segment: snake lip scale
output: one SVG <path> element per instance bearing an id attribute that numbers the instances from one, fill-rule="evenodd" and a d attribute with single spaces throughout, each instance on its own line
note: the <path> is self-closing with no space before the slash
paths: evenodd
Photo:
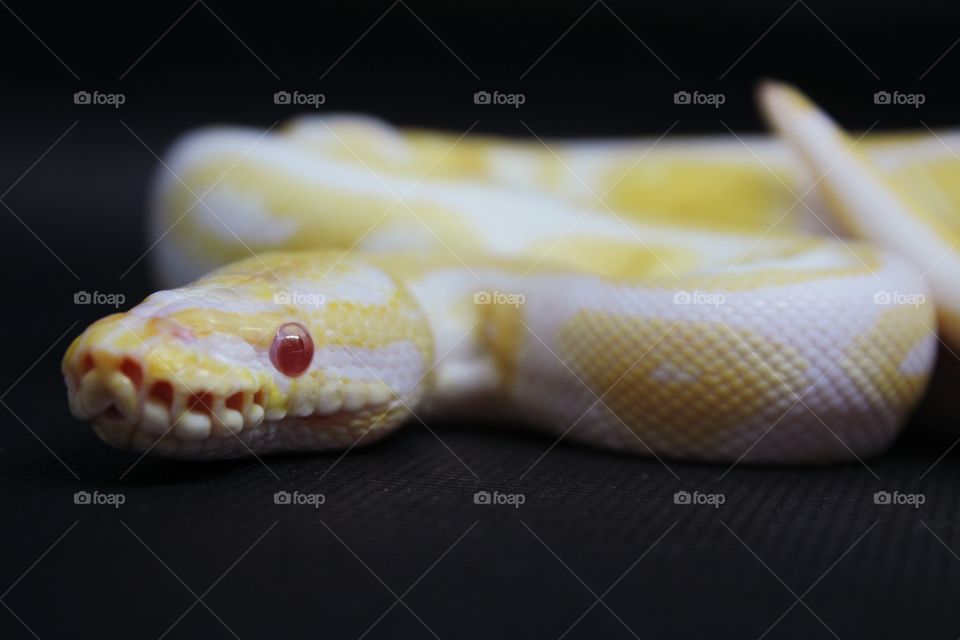
<path id="1" fill-rule="evenodd" d="M 118 447 L 134 445 L 119 435 L 132 424 L 140 424 L 146 432 L 161 435 L 173 428 L 175 421 L 170 416 L 180 415 L 178 435 L 186 439 L 210 433 L 214 423 L 220 428 L 235 433 L 258 427 L 265 419 L 263 389 L 240 389 L 226 396 L 202 392 L 191 392 L 167 379 L 145 379 L 143 362 L 125 355 L 118 364 L 99 364 L 114 360 L 108 354 L 90 350 L 79 361 L 79 367 L 69 367 L 66 372 L 71 411 L 78 419 L 94 421 L 94 427 L 101 438 Z"/>

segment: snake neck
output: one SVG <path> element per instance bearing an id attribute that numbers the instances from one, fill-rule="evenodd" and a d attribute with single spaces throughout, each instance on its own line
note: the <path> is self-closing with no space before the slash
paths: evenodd
<path id="1" fill-rule="evenodd" d="M 421 406 L 422 412 L 433 417 L 464 416 L 463 406 L 472 406 L 476 415 L 500 414 L 506 407 L 520 342 L 524 332 L 524 306 L 530 294 L 530 282 L 509 260 L 470 260 L 470 268 L 448 256 L 377 255 L 371 260 L 401 283 L 423 311 L 433 338 L 433 358 L 426 376 L 427 384 Z"/>

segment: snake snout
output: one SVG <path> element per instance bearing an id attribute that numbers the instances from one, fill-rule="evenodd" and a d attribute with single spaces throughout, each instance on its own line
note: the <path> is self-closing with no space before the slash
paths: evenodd
<path id="1" fill-rule="evenodd" d="M 71 412 L 77 417 L 85 420 L 100 419 L 110 422 L 123 423 L 136 417 L 138 413 L 138 392 L 143 383 L 143 367 L 138 361 L 129 357 L 118 358 L 115 363 L 107 364 L 102 358 L 99 365 L 92 352 L 86 352 L 64 362 L 64 373 L 67 386 Z"/>
<path id="2" fill-rule="evenodd" d="M 177 376 L 159 377 L 150 374 L 140 359 L 130 355 L 118 356 L 108 352 L 91 351 L 77 353 L 63 362 L 71 412 L 77 418 L 91 422 L 99 436 L 110 444 L 123 448 L 129 447 L 162 455 L 197 454 L 208 448 L 217 448 L 227 440 L 234 442 L 237 434 L 260 425 L 264 418 L 266 393 L 260 388 L 241 388 L 218 391 L 191 386 Z"/>

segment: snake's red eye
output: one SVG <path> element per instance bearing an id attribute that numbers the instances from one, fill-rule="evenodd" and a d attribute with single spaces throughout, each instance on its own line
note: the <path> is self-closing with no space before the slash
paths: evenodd
<path id="1" fill-rule="evenodd" d="M 314 354 L 314 346 L 311 336 L 304 326 L 295 322 L 282 324 L 278 329 L 270 348 L 270 360 L 279 372 L 290 377 L 300 376 L 309 366 Z"/>

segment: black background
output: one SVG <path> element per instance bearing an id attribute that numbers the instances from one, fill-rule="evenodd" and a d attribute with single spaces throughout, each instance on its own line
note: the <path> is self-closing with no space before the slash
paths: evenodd
<path id="1" fill-rule="evenodd" d="M 145 459 L 109 449 L 68 414 L 58 363 L 69 339 L 109 309 L 72 304 L 76 290 L 123 293 L 131 304 L 151 291 L 144 253 L 144 196 L 156 159 L 179 132 L 217 121 L 269 126 L 297 111 L 272 102 L 276 90 L 324 93 L 326 110 L 369 112 L 402 124 L 536 136 L 651 135 L 761 131 L 751 94 L 758 78 L 776 77 L 797 83 L 853 129 L 957 125 L 960 8 L 955 3 L 889 2 L 432 3 L 413 0 L 406 3 L 351 2 L 343 6 L 201 2 L 64 4 L 12 2 L 0 8 L 0 40 L 3 116 L 0 120 L 0 267 L 4 273 L 0 433 L 0 638 L 346 637 L 745 637 L 955 637 L 960 634 L 959 463 L 951 439 L 923 434 L 956 426 L 947 414 L 929 405 L 891 452 L 862 464 L 810 469 L 737 468 L 625 457 L 482 425 L 411 425 L 380 445 L 347 455 L 292 456 L 229 463 L 189 464 Z M 874 491 L 923 492 L 927 502 L 919 509 L 874 506 Z M 327 502 L 318 509 L 274 505 L 274 491 L 323 492 Z M 120 508 L 73 505 L 74 491 L 122 492 L 127 502 Z M 527 500 L 519 509 L 473 504 L 474 491 L 522 492 Z M 721 509 L 673 504 L 677 489 L 725 493 Z M 473 104 L 475 90 L 524 93 L 521 109 Z M 677 90 L 724 93 L 722 108 L 674 105 Z M 73 104 L 74 91 L 123 92 L 122 108 Z M 876 90 L 923 93 L 922 108 L 873 104 Z"/>

